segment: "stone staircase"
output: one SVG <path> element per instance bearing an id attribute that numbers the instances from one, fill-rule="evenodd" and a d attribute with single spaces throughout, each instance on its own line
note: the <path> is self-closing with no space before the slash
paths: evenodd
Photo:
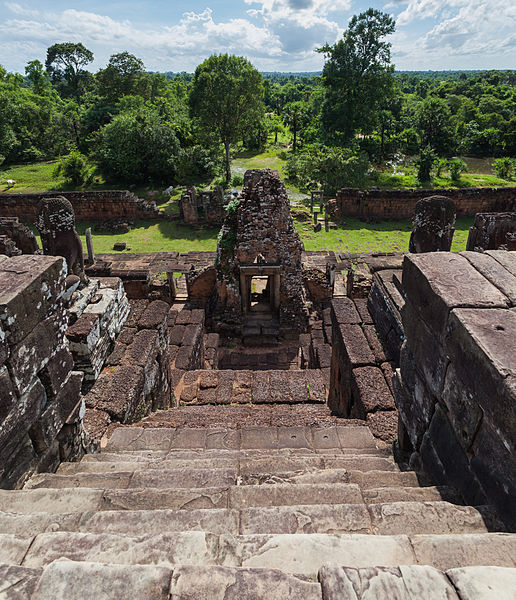
<path id="1" fill-rule="evenodd" d="M 37 474 L 20 490 L 0 491 L 0 599 L 142 599 L 206 600 L 281 599 L 331 600 L 342 599 L 496 599 L 516 597 L 516 535 L 491 531 L 501 529 L 489 507 L 461 506 L 453 489 L 424 486 L 414 471 L 400 471 L 388 446 L 379 447 L 367 426 L 329 425 L 222 428 L 217 427 L 189 428 L 118 427 L 100 453 L 87 455 L 79 463 L 62 463 L 56 474 Z"/>

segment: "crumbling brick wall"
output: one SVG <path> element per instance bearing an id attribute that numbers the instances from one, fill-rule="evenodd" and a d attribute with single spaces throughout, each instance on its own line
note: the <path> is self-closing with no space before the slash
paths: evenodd
<path id="1" fill-rule="evenodd" d="M 57 195 L 63 196 L 70 201 L 73 207 L 77 221 L 104 221 L 115 218 L 140 219 L 155 219 L 160 218 L 160 214 L 156 207 L 155 202 L 139 198 L 129 191 L 104 190 L 100 191 L 83 191 L 61 192 Z M 32 194 L 0 194 L 0 217 L 18 217 L 21 222 L 33 223 L 36 218 L 40 201 L 44 198 L 51 198 L 57 196 L 56 192 L 48 192 Z"/>
<path id="2" fill-rule="evenodd" d="M 489 251 L 484 254 L 472 252 L 453 253 L 433 253 L 405 256 L 402 279 L 406 297 L 402 317 L 406 338 L 401 350 L 400 363 L 394 378 L 396 402 L 400 417 L 400 443 L 403 448 L 414 451 L 412 458 L 416 465 L 418 460 L 436 484 L 453 486 L 460 492 L 467 503 L 475 505 L 494 504 L 511 527 L 516 526 L 516 474 L 514 449 L 516 438 L 516 269 L 516 253 L 503 251 Z"/>
<path id="3" fill-rule="evenodd" d="M 68 320 L 68 312 L 64 302 L 66 265 L 61 257 L 22 255 L 9 258 L 0 255 L 0 488 L 19 487 L 33 472 L 55 470 L 62 460 L 72 460 L 82 454 L 83 444 L 81 387 L 82 373 L 73 371 L 73 361 L 65 336 Z"/>
<path id="4" fill-rule="evenodd" d="M 337 192 L 336 199 L 329 205 L 332 217 L 338 219 L 348 217 L 367 219 L 395 220 L 412 218 L 417 201 L 432 195 L 446 196 L 455 201 L 458 217 L 473 216 L 479 212 L 504 212 L 516 210 L 516 188 L 481 188 L 406 190 L 362 190 L 351 188 L 343 188 Z"/>

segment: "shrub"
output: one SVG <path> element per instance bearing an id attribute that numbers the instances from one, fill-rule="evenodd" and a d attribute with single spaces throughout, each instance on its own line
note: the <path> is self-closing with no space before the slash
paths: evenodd
<path id="1" fill-rule="evenodd" d="M 415 164 L 418 170 L 416 176 L 419 182 L 422 183 L 430 181 L 431 177 L 431 171 L 437 159 L 437 156 L 434 150 L 429 146 L 420 150 L 420 156 L 416 159 Z"/>
<path id="2" fill-rule="evenodd" d="M 309 145 L 295 154 L 290 154 L 287 160 L 286 171 L 288 178 L 297 183 L 304 189 L 320 184 L 327 194 L 332 194 L 342 187 L 362 187 L 367 184 L 369 161 L 365 153 L 359 153 L 349 148 L 330 147 L 319 145 Z"/>
<path id="3" fill-rule="evenodd" d="M 221 165 L 220 161 L 213 157 L 212 154 L 200 145 L 196 145 L 191 147 L 185 148 L 180 151 L 177 166 L 177 180 L 180 184 L 187 185 L 210 180 L 220 171 Z"/>
<path id="4" fill-rule="evenodd" d="M 463 172 L 467 172 L 468 170 L 466 163 L 460 159 L 454 159 L 448 162 L 448 167 L 450 174 L 451 180 L 456 182 L 460 180 L 460 177 Z"/>
<path id="5" fill-rule="evenodd" d="M 60 159 L 56 164 L 52 172 L 52 176 L 56 178 L 63 176 L 66 183 L 76 186 L 79 186 L 89 182 L 93 179 L 94 169 L 93 167 L 89 166 L 87 157 L 80 153 L 78 149 L 74 148 L 68 155 Z"/>
<path id="6" fill-rule="evenodd" d="M 241 187 L 243 184 L 243 180 L 244 182 L 243 176 L 239 174 L 234 174 L 232 177 L 231 181 L 231 185 L 234 187 Z"/>
<path id="7" fill-rule="evenodd" d="M 495 173 L 498 177 L 505 179 L 510 179 L 513 173 L 514 169 L 514 161 L 508 157 L 505 157 L 494 160 L 493 165 Z"/>

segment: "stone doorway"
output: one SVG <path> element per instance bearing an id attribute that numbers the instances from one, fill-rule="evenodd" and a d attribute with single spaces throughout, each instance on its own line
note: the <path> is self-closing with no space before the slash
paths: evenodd
<path id="1" fill-rule="evenodd" d="M 240 287 L 242 306 L 242 314 L 244 318 L 252 316 L 269 315 L 277 318 L 279 312 L 280 300 L 281 267 L 278 265 L 273 265 L 253 264 L 240 266 Z"/>

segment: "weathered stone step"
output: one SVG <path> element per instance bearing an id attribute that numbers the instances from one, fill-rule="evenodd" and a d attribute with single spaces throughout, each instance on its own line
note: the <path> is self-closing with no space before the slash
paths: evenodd
<path id="1" fill-rule="evenodd" d="M 332 457 L 317 455 L 311 456 L 285 457 L 259 457 L 238 459 L 222 457 L 216 458 L 199 458 L 187 459 L 167 457 L 163 459 L 153 460 L 123 461 L 94 461 L 67 463 L 62 463 L 56 473 L 63 475 L 68 475 L 80 473 L 99 473 L 148 469 L 233 469 L 241 475 L 246 475 L 260 473 L 303 472 L 331 469 L 354 469 L 362 471 L 374 470 L 399 471 L 394 460 L 384 457 L 353 455 Z"/>
<path id="2" fill-rule="evenodd" d="M 20 537 L 0 534 L 0 562 L 34 568 L 41 568 L 60 558 L 109 564 L 152 565 L 171 567 L 180 564 L 204 566 L 213 565 L 252 568 L 276 568 L 285 573 L 302 574 L 315 579 L 323 564 L 342 565 L 356 568 L 421 564 L 432 566 L 442 570 L 475 565 L 516 567 L 516 535 L 489 533 L 475 534 L 374 536 L 359 534 L 293 534 L 271 535 L 217 535 L 201 532 L 170 533 L 133 537 L 122 535 L 57 532 L 41 534 L 35 537 Z"/>
<path id="3" fill-rule="evenodd" d="M 177 429 L 122 427 L 115 429 L 106 446 L 107 451 L 145 450 L 166 451 L 173 449 L 258 449 L 305 448 L 313 450 L 337 449 L 360 449 L 367 448 L 376 449 L 376 443 L 368 427 L 339 425 L 327 427 L 252 427 L 239 429 L 213 430 L 205 428 L 181 428 Z"/>
<path id="4" fill-rule="evenodd" d="M 401 486 L 405 487 L 418 485 L 417 475 L 413 472 L 381 471 L 376 470 L 364 471 L 341 469 L 331 469 L 303 473 L 291 472 L 281 472 L 270 475 L 263 473 L 238 475 L 236 469 L 144 469 L 133 471 L 124 471 L 93 473 L 84 472 L 68 475 L 42 473 L 34 475 L 26 484 L 24 489 L 53 488 L 69 488 L 73 487 L 107 489 L 148 488 L 190 488 L 219 487 L 237 485 L 287 484 L 350 483 L 357 483 L 362 489 L 382 487 Z"/>
<path id="5" fill-rule="evenodd" d="M 160 566 L 144 566 L 110 565 L 88 562 L 55 561 L 42 570 L 13 567 L 21 575 L 36 577 L 37 590 L 33 600 L 54 600 L 64 598 L 68 600 L 82 600 L 86 598 L 95 598 L 119 600 L 127 598 L 138 600 L 217 600 L 223 598 L 227 600 L 242 600 L 249 597 L 250 589 L 254 600 L 322 600 L 320 583 L 271 569 L 248 569 L 212 566 L 177 565 L 173 568 Z"/>
<path id="6" fill-rule="evenodd" d="M 372 505 L 356 504 L 336 504 L 304 505 L 244 508 L 240 510 L 223 508 L 182 510 L 162 509 L 131 511 L 93 511 L 76 514 L 55 515 L 40 513 L 33 515 L 17 515 L 0 513 L 0 532 L 21 535 L 34 535 L 49 531 L 68 531 L 88 533 L 109 533 L 136 536 L 169 532 L 206 531 L 217 534 L 353 533 L 362 533 L 388 535 L 406 534 L 479 533 L 487 531 L 480 514 L 473 507 L 457 507 L 446 502 L 418 503 Z"/>
<path id="7" fill-rule="evenodd" d="M 172 569 L 164 566 L 112 565 L 89 562 L 54 561 L 42 569 L 4 565 L 0 565 L 0 580 L 9 600 L 54 600 L 58 598 L 81 600 L 86 597 L 107 599 L 136 598 L 140 600 L 206 600 L 210 599 L 239 600 L 250 597 L 251 589 L 253 600 L 364 600 L 371 597 L 370 590 L 380 590 L 383 598 L 440 600 L 444 598 L 463 598 L 469 600 L 513 600 L 516 586 L 516 569 L 507 567 L 485 566 L 457 568 L 443 572 L 431 566 L 407 565 L 396 567 L 370 567 L 361 569 L 324 564 L 319 571 L 318 582 L 272 569 L 211 566 L 177 565 Z"/>
<path id="8" fill-rule="evenodd" d="M 365 502 L 370 504 L 377 503 L 416 501 L 422 502 L 443 500 L 456 504 L 463 504 L 459 494 L 452 488 L 444 486 L 429 486 L 427 487 L 384 487 L 364 489 L 362 492 Z"/>
<path id="9" fill-rule="evenodd" d="M 515 597 L 516 581 L 516 569 L 501 567 L 469 567 L 453 569 L 443 572 L 432 567 L 416 565 L 393 568 L 378 567 L 363 569 L 326 565 L 319 570 L 319 578 L 322 588 L 322 599 L 327 600 L 360 600 L 372 597 L 371 593 L 377 598 L 389 598 L 401 600 L 413 600 L 423 598 L 430 600 L 458 598 L 465 600 L 509 600 Z M 381 592 L 377 595 L 374 590 Z"/>
<path id="10" fill-rule="evenodd" d="M 18 522 L 23 524 L 23 516 L 39 513 L 62 514 L 101 510 L 143 510 L 162 509 L 243 508 L 247 507 L 322 504 L 357 504 L 363 502 L 360 488 L 355 484 L 298 484 L 281 486 L 276 485 L 240 486 L 195 489 L 167 488 L 99 489 L 77 488 L 47 488 L 18 490 L 7 492 L 0 489 L 0 510 L 6 513 L 14 513 L 22 518 Z M 3 519 L 5 524 L 6 517 L 4 513 Z"/>

